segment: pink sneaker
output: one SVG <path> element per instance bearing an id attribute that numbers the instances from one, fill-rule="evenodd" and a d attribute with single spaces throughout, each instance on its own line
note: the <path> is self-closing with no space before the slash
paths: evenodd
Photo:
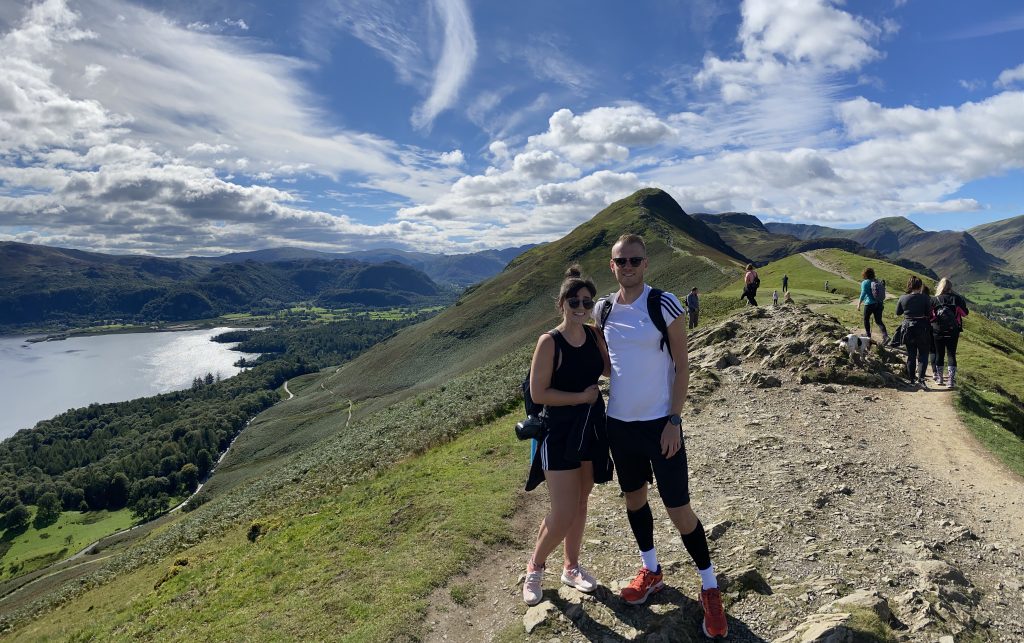
<path id="1" fill-rule="evenodd" d="M 594 591 L 598 584 L 595 578 L 586 570 L 581 566 L 577 566 L 569 569 L 563 569 L 561 577 L 561 582 L 582 592 L 587 593 Z"/>
<path id="2" fill-rule="evenodd" d="M 530 606 L 534 606 L 541 602 L 543 595 L 542 585 L 544 570 L 542 568 L 532 572 L 527 572 L 523 585 L 523 598 L 525 603 Z"/>

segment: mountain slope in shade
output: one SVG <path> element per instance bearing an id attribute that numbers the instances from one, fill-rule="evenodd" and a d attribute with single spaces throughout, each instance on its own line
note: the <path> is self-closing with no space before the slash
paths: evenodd
<path id="1" fill-rule="evenodd" d="M 772 233 L 792 236 L 806 241 L 807 240 L 829 237 L 840 238 L 852 238 L 857 230 L 833 228 L 829 227 L 809 224 L 799 224 L 775 222 L 770 222 L 763 225 L 767 230 Z"/>
<path id="2" fill-rule="evenodd" d="M 468 290 L 455 305 L 417 326 L 408 329 L 342 367 L 338 377 L 340 395 L 354 399 L 380 396 L 410 388 L 427 388 L 487 362 L 495 356 L 531 344 L 539 334 L 558 324 L 555 299 L 566 268 L 573 262 L 580 263 L 585 273 L 594 278 L 600 295 L 617 288 L 609 268 L 611 245 L 624 233 L 642 233 L 648 244 L 649 267 L 647 282 L 680 295 L 694 286 L 708 291 L 741 275 L 743 258 L 705 224 L 687 215 L 666 192 L 648 188 L 612 204 L 559 240 L 532 249 L 512 261 L 502 273 Z M 401 363 L 401 370 L 391 365 Z"/>
<path id="3" fill-rule="evenodd" d="M 387 248 L 341 253 L 330 253 L 300 248 L 288 247 L 274 248 L 245 252 L 232 253 L 218 257 L 194 258 L 217 263 L 234 263 L 253 261 L 262 263 L 306 259 L 334 260 L 339 259 L 354 259 L 370 263 L 398 262 L 424 272 L 435 281 L 462 287 L 477 283 L 500 272 L 514 258 L 535 245 L 530 244 L 523 246 L 481 251 L 473 253 L 448 255 L 407 251 Z"/>
<path id="4" fill-rule="evenodd" d="M 254 261 L 218 264 L 207 259 L 171 259 L 137 256 L 115 256 L 31 244 L 1 243 L 0 252 L 0 326 L 78 324 L 107 319 L 137 322 L 190 320 L 213 317 L 227 313 L 275 309 L 300 302 L 310 302 L 330 306 L 403 306 L 441 297 L 437 284 L 421 271 L 400 263 L 371 264 L 351 259 L 318 260 L 308 259 L 262 263 Z"/>
<path id="5" fill-rule="evenodd" d="M 1019 274 L 1024 274 L 1024 215 L 980 225 L 967 230 L 980 244 L 986 251 L 1003 259 L 1008 263 L 1007 268 Z"/>

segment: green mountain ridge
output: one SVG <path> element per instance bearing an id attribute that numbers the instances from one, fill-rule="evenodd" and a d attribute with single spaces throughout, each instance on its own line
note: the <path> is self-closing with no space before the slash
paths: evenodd
<path id="1" fill-rule="evenodd" d="M 304 300 L 331 306 L 391 306 L 438 302 L 445 292 L 423 272 L 398 262 L 373 264 L 351 259 L 331 260 L 304 259 L 266 263 L 249 262 L 216 264 L 205 261 L 131 256 L 118 256 L 10 242 L 0 243 L 0 277 L 6 285 L 0 300 L 0 326 L 43 325 L 87 322 L 98 319 L 118 319 L 135 322 L 196 320 L 234 312 L 272 311 Z"/>
<path id="2" fill-rule="evenodd" d="M 1005 260 L 1017 274 L 1024 275 L 1024 215 L 1010 218 L 976 226 L 967 231 L 977 240 L 986 251 Z"/>
<path id="3" fill-rule="evenodd" d="M 905 217 L 885 217 L 876 220 L 865 228 L 850 230 L 835 229 L 811 225 L 770 223 L 765 226 L 769 231 L 811 239 L 828 236 L 852 239 L 868 248 L 897 259 L 909 259 L 929 268 L 940 276 L 951 276 L 958 284 L 986 279 L 992 273 L 1006 268 L 1006 261 L 986 251 L 969 232 L 957 231 L 925 231 Z"/>
<path id="4" fill-rule="evenodd" d="M 666 192 L 648 188 L 611 205 L 561 239 L 529 250 L 512 261 L 502 273 L 466 292 L 453 307 L 343 366 L 339 374 L 339 390 L 347 397 L 358 399 L 383 395 L 409 388 L 418 389 L 436 385 L 466 370 L 466 363 L 479 363 L 482 355 L 499 355 L 533 341 L 542 332 L 557 324 L 555 300 L 560 282 L 569 263 L 577 262 L 595 281 L 601 294 L 614 290 L 614 282 L 608 266 L 611 246 L 624 232 L 644 235 L 650 259 L 649 280 L 668 290 L 682 293 L 694 286 L 706 291 L 732 280 L 741 269 L 744 257 L 727 246 L 711 228 L 686 214 Z M 384 367 L 394 362 L 406 365 L 398 373 Z"/>

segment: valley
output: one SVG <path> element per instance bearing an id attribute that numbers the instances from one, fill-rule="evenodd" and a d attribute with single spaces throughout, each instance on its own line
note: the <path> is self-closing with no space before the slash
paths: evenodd
<path id="1" fill-rule="evenodd" d="M 744 309 L 738 292 L 749 251 L 733 246 L 708 223 L 686 214 L 665 192 L 648 188 L 611 205 L 561 239 L 525 251 L 499 273 L 466 290 L 450 305 L 348 353 L 309 354 L 305 369 L 272 380 L 273 403 L 255 415 L 189 512 L 166 516 L 128 539 L 86 556 L 75 570 L 0 597 L 0 628 L 18 640 L 199 637 L 226 639 L 267 636 L 348 640 L 548 640 L 553 637 L 676 640 L 671 633 L 693 628 L 692 576 L 673 534 L 658 526 L 675 586 L 646 609 L 625 608 L 607 591 L 594 600 L 549 589 L 550 608 L 527 636 L 516 581 L 545 493 L 520 493 L 529 451 L 511 435 L 522 406 L 517 393 L 537 335 L 556 323 L 555 295 L 566 264 L 579 261 L 604 294 L 615 288 L 607 268 L 609 246 L 623 231 L 640 232 L 648 240 L 649 282 L 675 292 L 701 289 L 701 326 L 691 337 L 691 402 L 686 417 L 694 483 L 706 527 L 726 524 L 712 546 L 726 579 L 735 640 L 772 640 L 822 617 L 878 640 L 932 640 L 952 631 L 987 641 L 1024 634 L 1016 593 L 1021 588 L 1021 540 L 1012 530 L 1023 466 L 1024 342 L 1018 334 L 978 314 L 969 316 L 962 345 L 963 383 L 957 391 L 909 391 L 904 387 L 895 350 L 874 351 L 865 365 L 849 362 L 836 340 L 861 322 L 853 303 L 865 262 L 875 267 L 895 295 L 912 270 L 838 248 L 809 248 L 762 265 L 758 308 Z M 585 550 L 610 589 L 636 565 L 614 483 L 596 489 Z M 325 337 L 301 329 L 346 322 L 328 318 L 330 306 L 293 308 L 303 322 L 273 339 L 290 351 L 319 346 Z M 845 620 L 819 614 L 829 603 L 859 590 L 878 592 L 890 616 L 883 618 L 878 601 L 859 603 Z M 919 415 L 971 450 L 969 459 L 930 448 Z M 787 274 L 795 304 L 773 308 L 769 301 Z M 1003 522 L 986 523 L 989 510 L 1001 512 Z M 262 353 L 255 332 L 248 349 Z M 373 583 L 388 591 L 365 593 Z M 888 306 L 885 323 L 897 324 Z"/>

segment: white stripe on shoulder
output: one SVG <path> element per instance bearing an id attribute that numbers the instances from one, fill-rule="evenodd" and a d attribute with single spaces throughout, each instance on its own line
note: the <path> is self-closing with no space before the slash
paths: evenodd
<path id="1" fill-rule="evenodd" d="M 682 314 L 683 310 L 681 305 L 677 298 L 673 294 L 665 292 L 661 297 L 661 308 L 674 319 Z"/>

